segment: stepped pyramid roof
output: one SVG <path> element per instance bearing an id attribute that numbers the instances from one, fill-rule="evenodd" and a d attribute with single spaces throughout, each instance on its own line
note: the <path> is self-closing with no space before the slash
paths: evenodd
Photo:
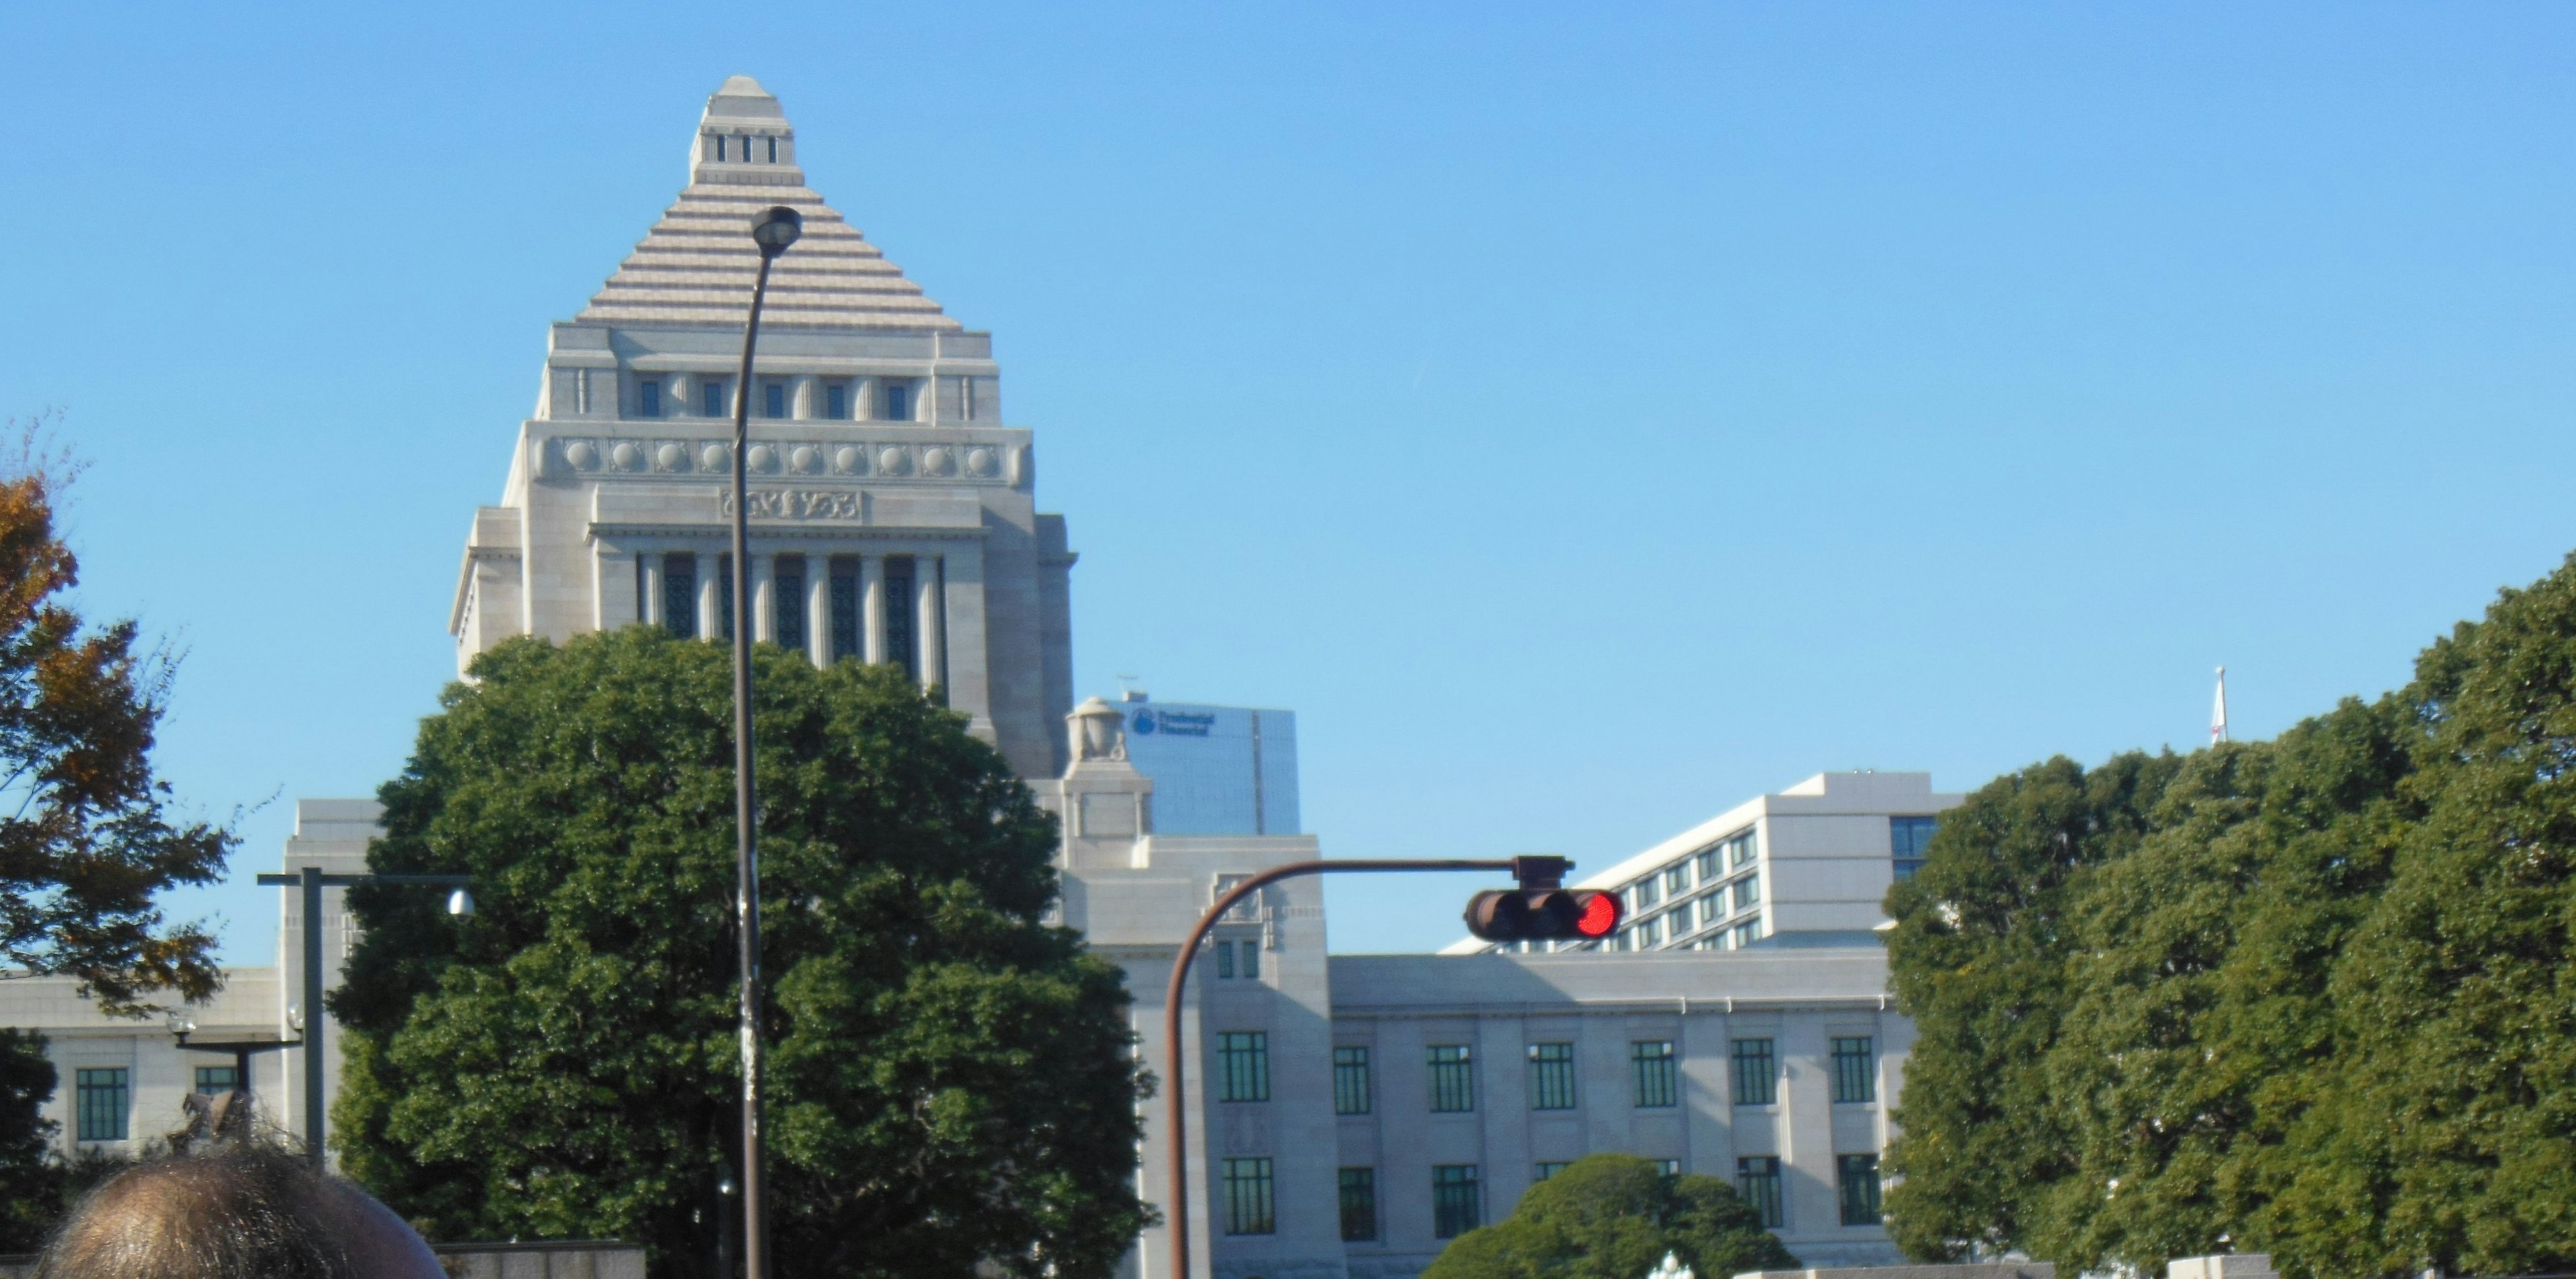
<path id="1" fill-rule="evenodd" d="M 576 321 L 621 325 L 741 327 L 759 259 L 748 232 L 753 217 L 772 204 L 792 206 L 804 217 L 803 237 L 774 263 L 762 320 L 764 329 L 857 329 L 920 332 L 963 328 L 812 189 L 794 162 L 794 134 L 778 101 L 749 76 L 733 76 L 710 99 L 692 143 L 690 183 L 578 316 Z"/>

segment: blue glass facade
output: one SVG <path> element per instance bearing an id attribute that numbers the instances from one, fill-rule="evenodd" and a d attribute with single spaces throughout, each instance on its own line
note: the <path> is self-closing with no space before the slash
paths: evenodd
<path id="1" fill-rule="evenodd" d="M 1294 712 L 1139 700 L 1121 702 L 1128 756 L 1135 769 L 1154 781 L 1154 828 L 1157 833 L 1180 835 L 1279 835 L 1300 833 Z"/>

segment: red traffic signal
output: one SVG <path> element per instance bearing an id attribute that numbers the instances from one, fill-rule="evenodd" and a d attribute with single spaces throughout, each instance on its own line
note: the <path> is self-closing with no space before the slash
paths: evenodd
<path id="1" fill-rule="evenodd" d="M 1502 942 L 1533 940 L 1600 940 L 1615 931 L 1624 918 L 1624 908 L 1617 894 L 1607 891 L 1547 888 L 1515 891 L 1497 890 L 1475 894 L 1464 913 L 1470 933 L 1483 940 Z"/>

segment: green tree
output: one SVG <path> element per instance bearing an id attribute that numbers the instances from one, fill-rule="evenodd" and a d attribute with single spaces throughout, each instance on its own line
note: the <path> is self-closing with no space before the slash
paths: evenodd
<path id="1" fill-rule="evenodd" d="M 619 1236 L 647 1243 L 660 1275 L 704 1273 L 717 1247 L 718 1183 L 738 1149 L 730 652 L 637 627 L 569 642 L 513 641 L 485 653 L 427 721 L 404 774 L 382 788 L 385 833 L 369 852 L 376 870 L 472 873 L 480 914 L 458 925 L 420 888 L 353 889 L 365 933 L 333 1008 L 349 1023 L 347 1079 L 335 1115 L 346 1166 L 398 1208 L 447 1238 Z M 963 1276 L 985 1262 L 1010 1275 L 1105 1275 L 1147 1219 L 1133 1189 L 1140 1089 L 1119 971 L 1043 920 L 1056 901 L 1054 824 L 996 753 L 889 667 L 812 666 L 768 645 L 756 649 L 769 1159 L 775 1257 L 786 1276 Z"/>
<path id="2" fill-rule="evenodd" d="M 1795 1268 L 1800 1264 L 1726 1183 L 1709 1175 L 1667 1175 L 1649 1160 L 1621 1154 L 1598 1154 L 1575 1162 L 1528 1190 L 1505 1221 L 1470 1231 L 1453 1240 L 1423 1273 L 1422 1279 L 1637 1279 L 1655 1268 L 1668 1252 L 1702 1276 L 1721 1277 L 1747 1271 Z"/>
<path id="3" fill-rule="evenodd" d="M 51 1144 L 59 1126 L 43 1118 L 41 1108 L 56 1090 L 59 1076 L 49 1057 L 45 1037 L 35 1031 L 0 1030 L 0 1252 L 30 1252 L 39 1247 L 64 1206 L 67 1173 Z"/>

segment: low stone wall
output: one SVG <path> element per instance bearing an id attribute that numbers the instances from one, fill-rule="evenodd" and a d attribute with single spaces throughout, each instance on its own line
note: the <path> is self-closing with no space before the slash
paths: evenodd
<path id="1" fill-rule="evenodd" d="M 450 1279 L 645 1279 L 645 1254 L 642 1246 L 611 1240 L 519 1242 L 472 1242 L 432 1245 Z M 0 1279 L 32 1279 L 36 1258 L 34 1254 L 0 1254 Z"/>
<path id="2" fill-rule="evenodd" d="M 2048 1262 L 1927 1265 L 1748 1272 L 1737 1274 L 1733 1279 L 2056 1279 L 2056 1267 Z"/>

